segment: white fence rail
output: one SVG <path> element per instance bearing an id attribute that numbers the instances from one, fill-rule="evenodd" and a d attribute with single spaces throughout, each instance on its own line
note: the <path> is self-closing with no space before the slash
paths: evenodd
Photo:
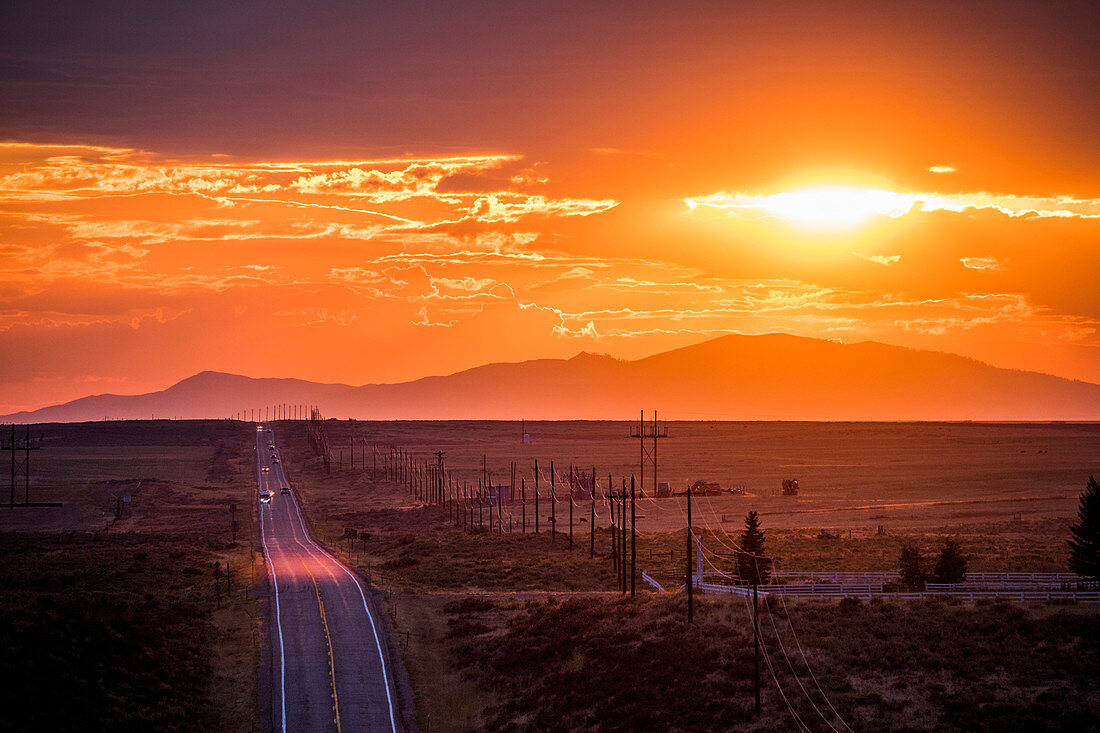
<path id="1" fill-rule="evenodd" d="M 917 592 L 888 592 L 868 586 L 825 586 L 821 584 L 758 586 L 759 594 L 788 597 L 799 599 L 816 598 L 838 599 L 852 597 L 869 599 L 876 597 L 896 599 L 920 599 L 949 596 L 972 602 L 980 599 L 1025 602 L 1051 602 L 1100 603 L 1100 591 L 1086 591 L 1051 589 L 1022 590 L 1012 591 L 982 590 L 944 590 Z M 743 585 L 727 585 L 704 582 L 696 586 L 706 593 L 751 596 L 752 587 Z"/>
<path id="2" fill-rule="evenodd" d="M 848 597 L 866 598 L 917 599 L 949 596 L 969 601 L 982 599 L 1024 602 L 1053 602 L 1100 603 L 1100 590 L 1094 582 L 1070 573 L 981 572 L 967 574 L 965 583 L 953 584 L 929 584 L 921 592 L 896 592 L 883 590 L 884 583 L 899 580 L 895 571 L 858 573 L 854 572 L 785 572 L 773 574 L 774 579 L 788 580 L 803 579 L 813 581 L 762 584 L 757 588 L 760 594 L 797 598 L 827 598 L 838 599 Z M 705 593 L 751 595 L 751 586 L 737 583 L 736 575 L 719 571 L 709 571 L 694 577 L 694 586 Z M 662 590 L 659 584 L 643 571 L 643 579 Z"/>
<path id="3" fill-rule="evenodd" d="M 655 579 L 649 575 L 647 571 L 643 570 L 641 574 L 642 580 L 647 583 L 654 587 L 658 592 L 665 592 L 665 588 Z"/>

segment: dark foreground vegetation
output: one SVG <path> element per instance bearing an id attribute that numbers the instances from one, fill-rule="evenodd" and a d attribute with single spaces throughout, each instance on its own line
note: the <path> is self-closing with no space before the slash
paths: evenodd
<path id="1" fill-rule="evenodd" d="M 250 429 L 224 422 L 157 422 L 42 426 L 45 448 L 32 459 L 32 491 L 64 504 L 60 509 L 0 508 L 0 710 L 0 731 L 249 731 L 256 708 L 256 602 L 245 594 L 254 577 L 250 564 L 252 512 Z M 236 538 L 231 523 L 230 502 L 235 502 Z"/>
<path id="2" fill-rule="evenodd" d="M 1100 684 L 1093 665 L 1100 649 L 1094 608 L 1026 608 L 1005 604 L 842 602 L 762 606 L 760 621 L 767 658 L 762 663 L 763 696 L 761 717 L 753 719 L 753 653 L 751 615 L 743 601 L 708 598 L 697 603 L 695 624 L 687 624 L 682 596 L 627 601 L 592 597 L 541 601 L 477 598 L 453 601 L 446 605 L 451 653 L 484 690 L 492 690 L 498 701 L 485 712 L 488 730 L 799 730 L 844 730 L 844 723 L 859 731 L 1087 731 L 1100 729 Z"/>
<path id="3" fill-rule="evenodd" d="M 215 631 L 208 618 L 215 603 L 211 560 L 199 549 L 162 536 L 73 534 L 50 536 L 19 534 L 0 534 L 0 585 L 5 591 L 0 597 L 0 649 L 0 670 L 3 725 L 13 730 L 138 730 L 189 730 L 218 728 L 220 722 L 209 692 L 212 671 L 209 652 Z"/>

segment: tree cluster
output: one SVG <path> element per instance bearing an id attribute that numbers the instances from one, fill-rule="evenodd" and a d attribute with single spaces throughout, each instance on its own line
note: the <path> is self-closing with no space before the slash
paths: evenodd
<path id="1" fill-rule="evenodd" d="M 951 537 L 945 537 L 930 570 L 927 560 L 916 545 L 912 543 L 905 543 L 899 557 L 899 573 L 904 584 L 914 590 L 922 590 L 926 582 L 947 583 L 959 583 L 966 579 L 967 561 L 957 540 Z"/>

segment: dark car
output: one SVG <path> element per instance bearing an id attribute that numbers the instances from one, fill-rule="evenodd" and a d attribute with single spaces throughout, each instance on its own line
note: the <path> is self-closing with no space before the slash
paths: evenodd
<path id="1" fill-rule="evenodd" d="M 291 491 L 289 487 L 282 487 L 280 493 L 284 495 L 290 495 Z"/>

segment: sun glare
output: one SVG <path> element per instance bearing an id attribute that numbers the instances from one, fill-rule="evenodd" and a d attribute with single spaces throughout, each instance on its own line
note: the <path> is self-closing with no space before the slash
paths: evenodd
<path id="1" fill-rule="evenodd" d="M 767 215 L 778 217 L 802 226 L 827 229 L 841 229 L 857 227 L 877 216 L 897 217 L 909 212 L 918 200 L 914 195 L 878 189 L 835 186 L 820 186 L 762 196 L 750 197 L 756 200 L 743 202 L 746 208 L 755 208 Z"/>
<path id="2" fill-rule="evenodd" d="M 765 196 L 760 204 L 763 210 L 800 225 L 818 228 L 849 228 L 861 225 L 876 216 L 899 216 L 910 210 L 916 200 L 910 195 L 878 189 L 865 189 L 850 187 L 813 187 Z"/>
<path id="3" fill-rule="evenodd" d="M 894 191 L 871 187 L 836 185 L 821 185 L 804 187 L 772 194 L 722 194 L 685 200 L 691 210 L 701 206 L 720 209 L 747 219 L 771 218 L 783 220 L 801 227 L 825 230 L 839 230 L 856 228 L 878 217 L 898 218 L 908 213 L 916 207 L 926 210 L 944 209 L 959 210 L 974 202 L 952 201 L 938 195 Z"/>

